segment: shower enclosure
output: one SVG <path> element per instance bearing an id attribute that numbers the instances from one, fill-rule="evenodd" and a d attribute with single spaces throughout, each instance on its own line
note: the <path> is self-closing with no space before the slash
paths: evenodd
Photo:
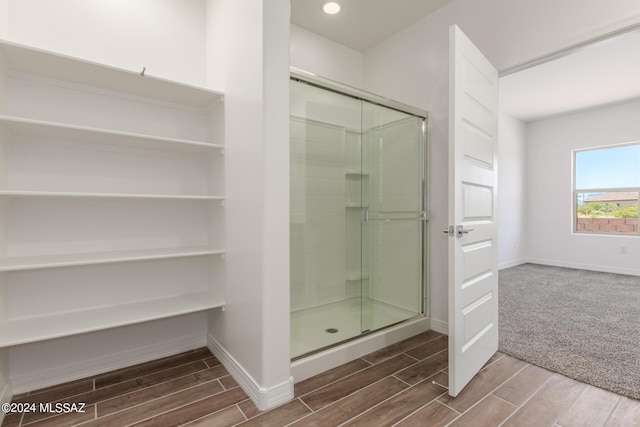
<path id="1" fill-rule="evenodd" d="M 290 215 L 291 265 L 291 354 L 294 358 L 424 314 L 426 290 L 425 284 L 426 194 L 425 174 L 426 160 L 426 113 L 334 84 L 331 89 L 318 86 L 318 80 L 293 73 L 290 90 L 291 210 Z"/>

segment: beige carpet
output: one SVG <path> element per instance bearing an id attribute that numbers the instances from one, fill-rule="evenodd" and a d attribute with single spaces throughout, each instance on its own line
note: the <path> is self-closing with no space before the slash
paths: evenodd
<path id="1" fill-rule="evenodd" d="M 640 400 L 640 277 L 545 266 L 532 264 L 526 264 L 499 271 L 499 323 L 500 351 L 544 368 L 554 371 L 583 382 Z"/>

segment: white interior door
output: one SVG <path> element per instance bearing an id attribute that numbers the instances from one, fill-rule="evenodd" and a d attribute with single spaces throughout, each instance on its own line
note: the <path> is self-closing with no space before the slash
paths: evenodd
<path id="1" fill-rule="evenodd" d="M 450 200 L 449 215 L 449 395 L 456 396 L 498 349 L 498 306 L 497 241 L 497 172 L 498 72 L 458 27 L 454 25 L 450 29 L 450 85 L 449 196 Z"/>

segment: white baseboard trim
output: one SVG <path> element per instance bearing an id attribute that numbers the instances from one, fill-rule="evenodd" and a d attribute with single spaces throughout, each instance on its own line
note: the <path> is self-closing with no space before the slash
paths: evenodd
<path id="1" fill-rule="evenodd" d="M 528 262 L 526 259 L 517 259 L 519 260 L 515 260 L 499 264 L 498 266 L 498 270 L 500 270 L 520 265 L 524 264 Z"/>
<path id="2" fill-rule="evenodd" d="M 205 337 L 201 334 L 184 336 L 178 339 L 138 348 L 132 350 L 122 351 L 90 359 L 82 359 L 66 365 L 51 367 L 24 375 L 13 377 L 11 379 L 14 393 L 18 394 L 75 380 L 146 362 L 201 347 L 205 345 Z"/>
<path id="3" fill-rule="evenodd" d="M 431 329 L 435 331 L 443 334 L 448 335 L 449 332 L 448 327 L 448 322 L 446 322 L 436 319 L 432 318 L 431 321 Z"/>
<path id="4" fill-rule="evenodd" d="M 614 267 L 602 265 L 580 263 L 543 259 L 531 258 L 526 260 L 527 263 L 539 264 L 544 265 L 577 269 L 601 272 L 623 274 L 627 275 L 640 276 L 640 269 L 632 268 Z"/>
<path id="5" fill-rule="evenodd" d="M 431 329 L 430 317 L 424 317 L 406 322 L 384 330 L 368 334 L 363 337 L 292 362 L 291 367 L 293 378 L 296 383 L 328 370 L 356 359 L 367 354 Z"/>
<path id="6" fill-rule="evenodd" d="M 216 339 L 210 334 L 208 334 L 207 345 L 210 350 L 228 371 L 252 400 L 259 410 L 267 410 L 281 405 L 293 399 L 294 395 L 293 377 L 289 377 L 288 380 L 269 388 L 261 387 L 255 380 L 237 361 L 232 355 L 228 353 Z"/>

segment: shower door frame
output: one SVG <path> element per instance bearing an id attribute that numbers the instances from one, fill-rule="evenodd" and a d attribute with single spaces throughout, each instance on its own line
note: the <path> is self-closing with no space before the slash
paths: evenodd
<path id="1" fill-rule="evenodd" d="M 429 234 L 429 183 L 428 179 L 429 141 L 429 118 L 428 111 L 390 99 L 328 79 L 298 68 L 290 67 L 290 79 L 303 82 L 316 87 L 392 109 L 404 113 L 424 119 L 424 123 L 422 148 L 424 157 L 423 162 L 421 182 L 421 207 L 424 214 L 421 218 L 422 227 L 422 273 L 422 279 L 421 283 L 422 289 L 422 313 L 414 317 L 430 317 L 430 299 L 428 242 Z M 413 319 L 411 318 L 399 323 Z M 358 336 L 351 339 L 358 339 Z M 383 328 L 394 325 L 389 325 Z"/>

